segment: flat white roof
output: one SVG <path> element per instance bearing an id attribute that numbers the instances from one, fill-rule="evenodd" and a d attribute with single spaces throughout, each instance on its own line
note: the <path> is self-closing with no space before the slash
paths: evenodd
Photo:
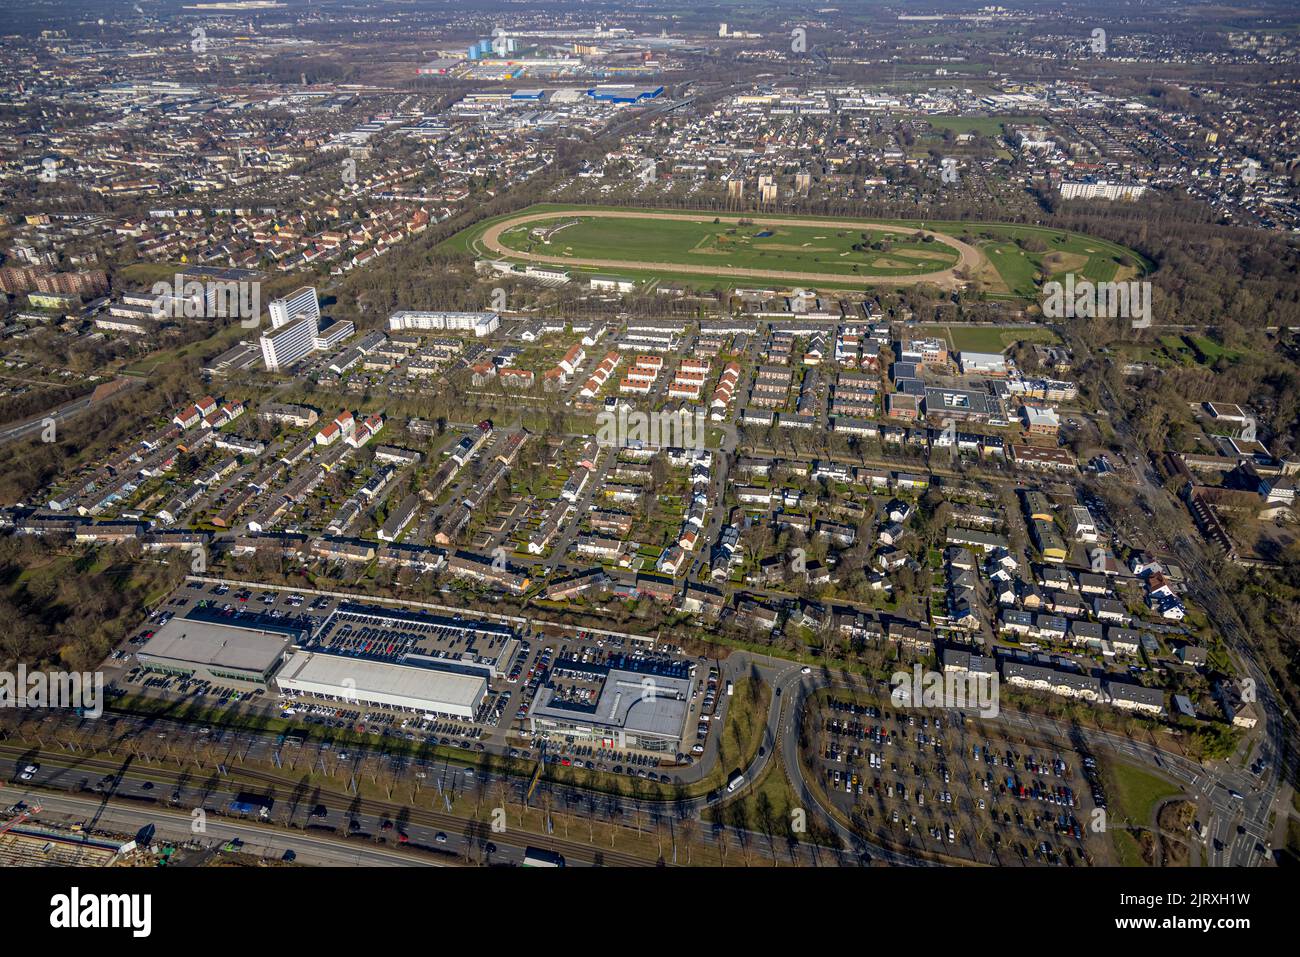
<path id="1" fill-rule="evenodd" d="M 197 666 L 222 668 L 263 673 L 271 668 L 290 643 L 289 634 L 180 618 L 176 618 L 161 627 L 136 656 L 147 664 L 151 658 Z"/>
<path id="2" fill-rule="evenodd" d="M 487 682 L 485 675 L 464 674 L 439 668 L 384 662 L 319 652 L 295 651 L 277 676 L 275 682 L 286 689 L 412 708 L 453 713 L 472 714 L 486 692 Z"/>

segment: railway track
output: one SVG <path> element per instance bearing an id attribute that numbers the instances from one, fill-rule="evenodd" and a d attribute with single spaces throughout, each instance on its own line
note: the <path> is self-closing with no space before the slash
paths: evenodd
<path id="1" fill-rule="evenodd" d="M 470 829 L 481 831 L 484 842 L 492 839 L 492 834 L 486 822 L 425 808 L 352 795 L 344 791 L 315 786 L 311 790 L 314 800 L 347 807 L 352 814 L 364 814 L 403 821 L 440 830 L 464 833 Z M 656 862 L 617 850 L 602 848 L 564 838 L 525 831 L 528 844 L 543 847 L 584 862 L 630 867 L 656 866 Z M 75 754 L 42 754 L 42 760 L 73 772 L 100 772 L 101 776 L 121 774 L 128 759 L 118 762 L 100 758 L 75 759 Z M 218 780 L 234 785 L 263 784 L 273 789 L 277 800 L 286 800 L 284 794 L 293 792 L 294 783 L 268 772 L 243 767 Z M 173 786 L 204 787 L 207 773 L 132 762 L 132 767 L 148 768 L 147 777 L 154 782 Z M 16 759 L 28 758 L 33 749 L 0 743 L 0 755 Z M 170 807 L 157 799 L 142 800 L 126 798 L 132 804 L 154 804 Z M 220 808 L 204 807 L 208 813 L 220 813 Z"/>

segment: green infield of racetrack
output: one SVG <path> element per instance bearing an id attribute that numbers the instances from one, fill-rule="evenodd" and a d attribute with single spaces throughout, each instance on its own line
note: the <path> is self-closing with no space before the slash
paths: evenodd
<path id="1" fill-rule="evenodd" d="M 531 238 L 534 224 L 522 225 L 503 234 L 501 240 L 510 249 L 568 258 L 611 258 L 610 253 L 632 262 L 663 262 L 687 265 L 782 270 L 827 274 L 828 278 L 859 275 L 884 277 L 936 271 L 952 267 L 957 261 L 956 251 L 936 241 L 916 241 L 908 231 L 862 230 L 858 231 L 800 226 L 739 225 L 732 223 L 573 218 L 562 216 L 555 221 L 562 226 L 549 244 Z M 887 250 L 853 249 L 853 245 L 887 243 Z"/>
<path id="2" fill-rule="evenodd" d="M 726 221 L 713 223 L 714 214 L 706 211 L 623 208 L 629 218 L 583 218 L 584 211 L 608 214 L 620 207 L 539 204 L 477 223 L 441 243 L 440 250 L 525 262 L 484 248 L 481 237 L 492 227 L 524 216 L 554 215 L 502 231 L 498 240 L 505 249 L 547 257 L 547 264 L 566 269 L 576 276 L 613 275 L 646 283 L 670 281 L 701 289 L 793 283 L 729 273 L 732 268 L 815 275 L 818 290 L 852 290 L 901 276 L 942 275 L 957 262 L 957 250 L 943 242 L 944 236 L 966 241 L 988 260 L 979 276 L 981 288 L 992 298 L 1036 299 L 1039 284 L 1069 272 L 1094 280 L 1128 279 L 1144 274 L 1151 266 L 1141 256 L 1115 243 L 1051 228 L 998 223 L 830 218 L 807 215 L 717 213 Z M 823 219 L 838 223 L 862 221 L 863 229 L 784 225 L 782 221 Z M 699 217 L 697 221 L 635 219 L 634 215 L 664 213 Z M 611 264 L 598 267 L 566 264 L 567 259 L 601 259 Z M 717 267 L 717 271 L 673 272 L 671 265 Z M 1045 248 L 1026 250 L 1016 242 L 1033 237 Z M 939 235 L 927 241 L 916 237 L 919 228 Z M 537 229 L 552 229 L 548 243 L 536 236 Z M 754 222 L 743 226 L 734 221 L 738 214 Z M 882 240 L 886 249 L 869 248 Z M 664 264 L 650 270 L 645 263 Z"/>

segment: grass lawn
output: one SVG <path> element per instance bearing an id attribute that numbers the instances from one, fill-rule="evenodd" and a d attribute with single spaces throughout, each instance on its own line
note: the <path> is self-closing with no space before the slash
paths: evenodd
<path id="1" fill-rule="evenodd" d="M 1013 295 L 1024 298 L 1034 297 L 1037 290 L 1034 279 L 1039 267 L 1032 257 L 1012 242 L 987 243 L 981 247 L 997 271 L 1003 282 Z"/>
<path id="2" fill-rule="evenodd" d="M 1204 364 L 1211 364 L 1221 358 L 1234 362 L 1239 360 L 1246 353 L 1223 346 L 1204 336 L 1188 335 L 1182 339 L 1191 346 L 1197 354 L 1198 360 Z"/>
<path id="3" fill-rule="evenodd" d="M 1174 334 L 1167 334 L 1159 337 L 1159 341 L 1168 356 L 1180 364 L 1190 364 L 1195 361 L 1195 354 L 1191 348 L 1184 343 L 1181 336 Z"/>
<path id="4" fill-rule="evenodd" d="M 999 353 L 1018 341 L 1052 343 L 1060 341 L 1055 332 L 1047 328 L 1009 328 L 978 326 L 944 325 L 940 326 L 925 327 L 927 332 L 945 336 L 952 351 L 966 351 Z"/>
<path id="5" fill-rule="evenodd" d="M 1006 287 L 1014 295 L 1024 298 L 1034 298 L 1039 290 L 1034 278 L 1041 277 L 1044 282 L 1055 280 L 1062 281 L 1067 273 L 1074 273 L 1077 279 L 1085 279 L 1096 282 L 1123 279 L 1134 274 L 1134 267 L 1122 267 L 1124 260 L 1138 260 L 1117 247 L 1084 236 L 1057 234 L 1047 240 L 1048 250 L 1044 252 L 1032 252 L 1022 248 L 1014 242 L 1002 241 L 985 242 L 980 247 L 993 264 Z"/>
<path id="6" fill-rule="evenodd" d="M 148 375 L 175 362 L 180 359 L 193 356 L 200 357 L 210 353 L 219 352 L 232 347 L 242 339 L 255 334 L 236 323 L 217 331 L 209 338 L 153 353 L 134 362 L 123 368 L 122 373 L 129 375 Z"/>
<path id="7" fill-rule="evenodd" d="M 127 286 L 151 288 L 155 283 L 164 282 L 170 286 L 174 285 L 176 274 L 186 268 L 184 264 L 139 262 L 122 267 L 117 273 L 117 278 L 122 285 Z"/>
<path id="8" fill-rule="evenodd" d="M 731 268 L 766 269 L 842 275 L 888 276 L 941 271 L 956 263 L 956 250 L 939 242 L 912 241 L 909 230 L 856 230 L 780 225 L 778 221 L 759 220 L 752 225 L 740 225 L 732 218 L 715 224 L 709 214 L 700 214 L 700 221 L 647 221 L 643 219 L 585 218 L 556 214 L 556 224 L 572 223 L 554 232 L 548 241 L 536 238 L 532 230 L 547 224 L 528 224 L 503 233 L 500 241 L 510 249 L 554 257 L 597 260 L 615 252 L 629 263 L 652 262 Z M 881 250 L 851 248 L 863 244 L 884 243 Z"/>
<path id="9" fill-rule="evenodd" d="M 760 744 L 772 695 L 770 687 L 759 678 L 741 678 L 735 681 L 733 695 L 726 698 L 726 713 L 719 746 L 720 759 L 708 779 L 714 787 L 723 784 L 731 771 L 738 767 L 743 767 L 752 761 Z"/>
<path id="10" fill-rule="evenodd" d="M 1144 768 L 1116 760 L 1105 765 L 1103 774 L 1113 816 L 1120 821 L 1145 828 L 1152 824 L 1155 809 L 1162 801 L 1181 793 L 1178 787 L 1164 778 Z"/>
<path id="11" fill-rule="evenodd" d="M 806 829 L 796 833 L 792 830 L 795 820 L 795 809 L 803 810 L 800 801 L 793 788 L 777 755 L 773 755 L 759 779 L 737 799 L 705 810 L 702 815 L 704 820 L 724 824 L 743 820 L 748 827 L 770 833 L 776 841 L 793 835 L 803 842 L 810 841 L 835 848 L 839 844 L 833 836 Z M 806 828 L 806 817 L 801 823 Z"/>
<path id="12" fill-rule="evenodd" d="M 1190 366 L 1197 364 L 1208 367 L 1220 359 L 1235 363 L 1246 356 L 1247 352 L 1223 346 L 1204 336 L 1170 333 L 1159 336 L 1152 344 L 1132 343 L 1123 343 L 1116 348 L 1132 361 L 1145 361 L 1161 366 L 1177 365 Z"/>
<path id="13" fill-rule="evenodd" d="M 1004 124 L 1021 125 L 1040 125 L 1044 123 L 1042 116 L 1016 116 L 1012 115 L 983 117 L 969 117 L 945 115 L 934 115 L 914 114 L 905 118 L 927 122 L 938 131 L 951 131 L 955 134 L 974 132 L 989 137 L 995 137 L 1004 133 Z"/>
<path id="14" fill-rule="evenodd" d="M 1132 832 L 1126 830 L 1118 829 L 1112 832 L 1114 845 L 1120 866 L 1127 867 L 1145 867 L 1149 865 L 1143 858 L 1139 842 Z"/>
<path id="15" fill-rule="evenodd" d="M 1148 832 L 1155 822 L 1155 809 L 1166 800 L 1181 793 L 1181 789 L 1171 782 L 1146 768 L 1120 761 L 1102 763 L 1102 773 L 1105 789 L 1110 802 L 1110 818 L 1115 824 L 1108 830 L 1120 865 L 1132 867 L 1148 866 L 1142 855 L 1140 831 L 1118 826 L 1122 823 Z"/>

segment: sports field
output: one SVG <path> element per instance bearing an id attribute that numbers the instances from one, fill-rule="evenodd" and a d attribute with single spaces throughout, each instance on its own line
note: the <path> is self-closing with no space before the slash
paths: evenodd
<path id="1" fill-rule="evenodd" d="M 444 242 L 442 249 L 515 262 L 561 266 L 577 276 L 608 272 L 639 281 L 678 280 L 702 287 L 775 283 L 829 290 L 926 283 L 949 289 L 969 284 L 994 298 L 1034 299 L 1040 284 L 1070 271 L 1090 279 L 1126 279 L 1140 274 L 1148 267 L 1137 254 L 1113 243 L 1044 227 L 962 222 L 869 221 L 768 214 L 723 214 L 591 206 L 542 205 L 478 223 Z"/>

